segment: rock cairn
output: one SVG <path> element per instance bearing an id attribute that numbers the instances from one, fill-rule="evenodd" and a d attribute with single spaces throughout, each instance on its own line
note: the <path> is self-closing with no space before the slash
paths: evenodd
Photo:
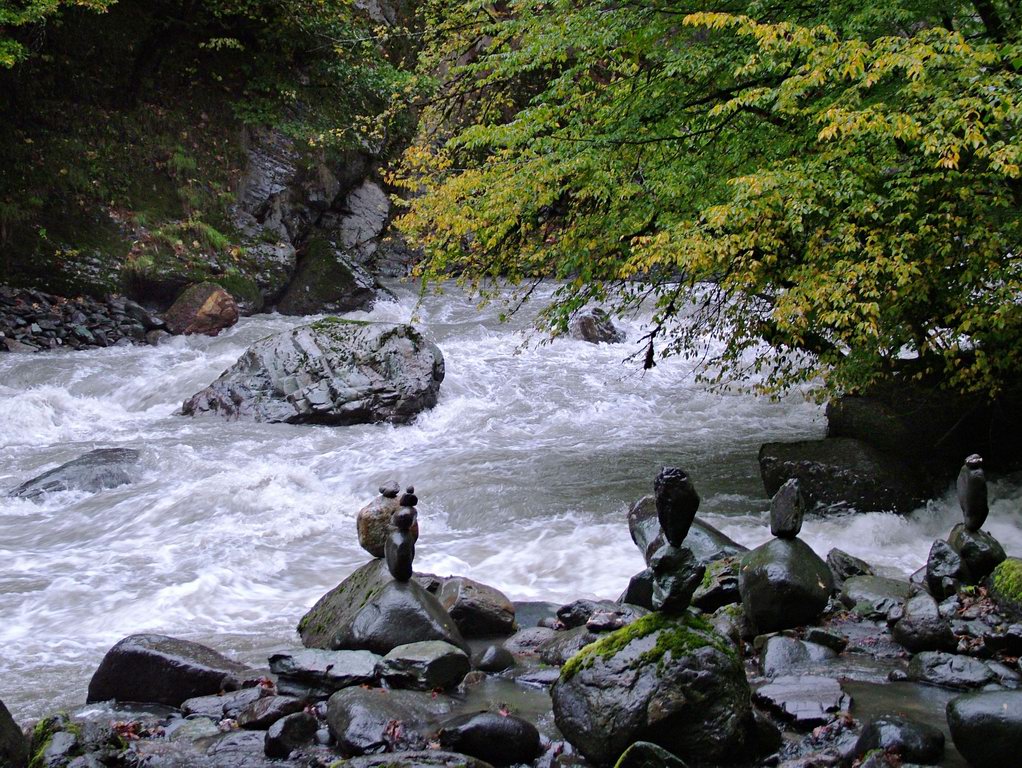
<path id="1" fill-rule="evenodd" d="M 413 533 L 411 528 L 417 523 L 417 512 L 415 505 L 419 502 L 414 493 L 414 487 L 409 486 L 401 497 L 399 509 L 391 515 L 390 528 L 385 545 L 385 557 L 388 569 L 395 580 L 406 583 L 412 578 L 417 532 Z"/>

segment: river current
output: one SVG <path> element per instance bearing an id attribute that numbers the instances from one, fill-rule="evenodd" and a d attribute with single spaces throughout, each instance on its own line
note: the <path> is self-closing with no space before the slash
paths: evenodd
<path id="1" fill-rule="evenodd" d="M 597 346 L 569 339 L 537 344 L 527 311 L 502 324 L 496 305 L 481 310 L 456 288 L 420 301 L 413 286 L 398 285 L 396 298 L 354 318 L 417 324 L 443 349 L 447 372 L 438 405 L 408 426 L 319 427 L 258 424 L 178 416 L 182 401 L 212 381 L 259 338 L 310 319 L 265 315 L 246 318 L 217 338 L 177 337 L 158 347 L 128 347 L 64 353 L 0 356 L 0 696 L 19 721 L 83 703 L 88 681 L 107 648 L 128 633 L 158 632 L 200 641 L 258 666 L 274 648 L 298 645 L 295 624 L 317 598 L 368 559 L 357 543 L 354 515 L 389 477 L 414 486 L 420 499 L 419 571 L 464 575 L 494 585 L 514 599 L 563 602 L 580 597 L 617 597 L 643 563 L 627 532 L 627 505 L 649 492 L 660 465 L 676 464 L 689 471 L 703 499 L 700 515 L 741 543 L 751 547 L 768 540 L 767 501 L 758 472 L 757 451 L 763 441 L 820 438 L 826 429 L 822 408 L 795 394 L 777 403 L 745 394 L 711 394 L 696 382 L 693 362 L 673 358 L 644 373 L 631 356 L 648 316 L 622 320 L 629 342 Z M 836 545 L 894 574 L 908 574 L 923 564 L 933 538 L 945 535 L 960 515 L 950 493 L 907 517 L 873 514 L 807 519 L 802 536 L 821 556 Z M 57 493 L 33 502 L 4 495 L 21 482 L 95 448 L 119 446 L 142 450 L 142 475 L 135 483 L 95 494 Z M 1012 554 L 1022 551 L 1020 485 L 1001 480 L 993 485 L 989 529 Z"/>

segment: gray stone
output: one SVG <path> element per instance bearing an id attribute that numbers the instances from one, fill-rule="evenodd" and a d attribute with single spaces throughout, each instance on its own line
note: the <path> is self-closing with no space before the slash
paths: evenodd
<path id="1" fill-rule="evenodd" d="M 857 613 L 868 618 L 886 617 L 892 609 L 904 605 L 912 591 L 912 587 L 907 581 L 875 576 L 856 576 L 846 580 L 842 588 L 841 597 L 842 602 Z"/>
<path id="2" fill-rule="evenodd" d="M 808 545 L 799 539 L 773 539 L 742 557 L 739 576 L 739 586 L 745 613 L 758 632 L 768 632 L 805 625 L 814 621 L 826 608 L 832 589 L 832 578 L 830 570 Z"/>
<path id="3" fill-rule="evenodd" d="M 374 557 L 383 558 L 385 551 L 385 545 L 389 529 L 391 516 L 401 507 L 396 495 L 392 497 L 385 496 L 381 494 L 357 512 L 356 523 L 359 545 Z M 413 527 L 416 539 L 418 535 L 418 526 L 417 521 Z"/>
<path id="4" fill-rule="evenodd" d="M 383 679 L 390 687 L 423 690 L 449 689 L 457 686 L 469 671 L 471 666 L 468 655 L 461 649 L 443 641 L 425 641 L 398 646 L 389 652 L 383 659 Z"/>
<path id="5" fill-rule="evenodd" d="M 701 585 L 706 568 L 687 547 L 678 547 L 668 544 L 655 553 L 650 560 L 650 568 L 653 573 L 652 605 L 655 610 L 675 613 L 679 613 L 687 609 L 697 588 Z"/>
<path id="6" fill-rule="evenodd" d="M 549 640 L 539 647 L 540 658 L 543 663 L 558 666 L 563 665 L 583 648 L 599 639 L 598 635 L 592 632 L 585 625 L 558 632 Z"/>
<path id="7" fill-rule="evenodd" d="M 94 450 L 27 481 L 9 494 L 14 497 L 34 499 L 44 494 L 71 490 L 93 492 L 116 487 L 133 482 L 140 473 L 140 451 L 128 448 L 108 448 Z"/>
<path id="8" fill-rule="evenodd" d="M 431 750 L 408 750 L 372 755 L 364 755 L 347 759 L 340 763 L 340 768 L 492 768 L 490 764 L 461 753 L 430 749 Z M 359 4 L 366 0 L 358 0 Z M 367 0 L 372 3 L 376 0 Z"/>
<path id="9" fill-rule="evenodd" d="M 493 587 L 462 577 L 456 577 L 445 580 L 439 591 L 438 599 L 458 627 L 463 637 L 470 638 L 512 634 L 516 629 L 514 605 L 503 593 Z"/>
<path id="10" fill-rule="evenodd" d="M 187 400 L 182 410 L 185 415 L 217 414 L 226 418 L 240 418 L 263 422 L 308 423 L 338 425 L 378 422 L 407 423 L 423 410 L 435 405 L 444 373 L 442 352 L 411 326 L 355 322 L 332 318 L 282 332 L 253 344 L 237 362 L 208 387 Z"/>
<path id="11" fill-rule="evenodd" d="M 257 686 L 234 691 L 226 692 L 220 694 L 197 697 L 186 700 L 179 707 L 186 716 L 195 714 L 219 720 L 223 718 L 236 718 L 239 713 L 250 706 L 262 697 L 264 691 Z"/>
<path id="12" fill-rule="evenodd" d="M 913 596 L 906 602 L 901 618 L 893 624 L 892 633 L 895 640 L 911 652 L 930 651 L 950 651 L 956 649 L 957 641 L 951 630 L 951 624 L 941 616 L 937 603 L 930 595 L 924 593 Z"/>
<path id="13" fill-rule="evenodd" d="M 625 335 L 614 323 L 606 311 L 600 308 L 592 308 L 575 314 L 569 322 L 569 335 L 573 338 L 591 343 L 619 343 L 625 340 Z"/>
<path id="14" fill-rule="evenodd" d="M 692 604 L 704 612 L 711 613 L 724 606 L 740 602 L 739 578 L 740 562 L 737 557 L 729 557 L 719 560 L 712 561 L 706 564 L 704 576 L 692 596 Z"/>
<path id="15" fill-rule="evenodd" d="M 565 628 L 570 629 L 588 624 L 594 615 L 610 613 L 619 616 L 622 622 L 621 627 L 629 624 L 649 613 L 647 609 L 634 605 L 605 600 L 580 599 L 561 606 L 557 610 L 557 618 Z"/>
<path id="16" fill-rule="evenodd" d="M 791 478 L 780 487 L 771 500 L 770 509 L 770 518 L 771 534 L 776 537 L 790 539 L 796 537 L 801 530 L 804 516 L 808 508 L 808 504 L 801 491 L 800 484 L 797 478 Z"/>
<path id="17" fill-rule="evenodd" d="M 763 674 L 768 677 L 790 676 L 794 674 L 804 673 L 826 661 L 836 658 L 837 654 L 834 650 L 825 646 L 784 636 L 776 636 L 768 638 L 761 656 L 760 666 Z"/>
<path id="18" fill-rule="evenodd" d="M 700 498 L 693 485 L 689 476 L 678 467 L 662 467 L 654 481 L 654 493 L 658 519 L 661 530 L 668 543 L 675 548 L 681 547 L 694 519 L 700 504 Z"/>
<path id="19" fill-rule="evenodd" d="M 269 659 L 270 670 L 279 677 L 278 688 L 285 691 L 307 691 L 315 698 L 325 698 L 335 691 L 353 685 L 378 685 L 382 670 L 382 657 L 367 650 L 340 650 L 304 649 L 271 655 Z"/>
<path id="20" fill-rule="evenodd" d="M 931 547 L 927 560 L 926 571 L 926 585 L 931 595 L 938 600 L 942 600 L 951 595 L 955 594 L 961 585 L 970 583 L 971 579 L 968 569 L 961 557 L 948 542 L 936 540 Z"/>
<path id="21" fill-rule="evenodd" d="M 874 569 L 862 559 L 853 556 L 837 548 L 833 548 L 827 554 L 826 561 L 832 572 L 836 586 L 840 588 L 844 581 L 854 576 L 871 576 L 875 575 Z"/>
<path id="22" fill-rule="evenodd" d="M 360 755 L 376 752 L 425 748 L 428 738 L 449 714 L 454 702 L 449 698 L 418 691 L 377 689 L 354 687 L 341 690 L 331 696 L 327 709 L 327 723 L 339 749 L 349 755 Z"/>
<path id="23" fill-rule="evenodd" d="M 852 757 L 861 758 L 873 750 L 882 750 L 889 755 L 897 755 L 904 763 L 916 763 L 926 765 L 937 765 L 943 757 L 945 740 L 943 732 L 934 726 L 912 720 L 902 715 L 894 714 L 884 714 L 874 718 L 866 724 L 851 752 Z"/>
<path id="24" fill-rule="evenodd" d="M 303 711 L 307 702 L 304 699 L 288 696 L 277 695 L 264 697 L 255 702 L 238 715 L 237 722 L 240 727 L 249 730 L 265 730 L 284 717 Z"/>
<path id="25" fill-rule="evenodd" d="M 837 680 L 825 677 L 803 675 L 779 677 L 754 691 L 753 696 L 755 701 L 800 729 L 808 729 L 831 722 L 841 712 L 851 708 L 852 698 L 843 691 Z"/>
<path id="26" fill-rule="evenodd" d="M 913 657 L 909 665 L 908 672 L 909 679 L 943 687 L 961 689 L 978 688 L 996 680 L 996 676 L 989 666 L 982 661 L 970 657 L 941 652 L 920 652 Z"/>
<path id="27" fill-rule="evenodd" d="M 473 656 L 472 663 L 473 668 L 483 672 L 496 673 L 505 671 L 514 667 L 516 662 L 512 653 L 502 646 L 498 645 L 490 645 Z"/>
<path id="28" fill-rule="evenodd" d="M 965 519 L 965 526 L 969 531 L 979 532 L 985 522 L 989 512 L 986 481 L 982 457 L 977 454 L 972 454 L 966 458 L 956 481 L 957 497 Z"/>

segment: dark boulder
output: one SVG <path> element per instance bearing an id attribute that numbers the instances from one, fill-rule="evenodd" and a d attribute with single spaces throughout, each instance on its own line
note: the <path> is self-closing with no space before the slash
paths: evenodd
<path id="1" fill-rule="evenodd" d="M 973 768 L 985 768 L 989 766 L 1007 766 L 1018 763 L 1022 750 L 1022 691 L 996 691 L 975 693 L 963 695 L 949 701 L 946 708 L 947 721 L 955 746 Z"/>
<path id="2" fill-rule="evenodd" d="M 264 743 L 264 751 L 267 756 L 273 758 L 287 758 L 294 750 L 313 742 L 319 725 L 315 716 L 307 712 L 298 712 L 283 717 L 270 726 L 266 733 Z"/>
<path id="3" fill-rule="evenodd" d="M 223 330 L 234 325 L 239 319 L 239 309 L 233 297 L 219 285 L 207 282 L 190 286 L 178 296 L 171 307 L 165 312 L 163 317 L 168 331 L 174 334 L 216 336 Z"/>
<path id="4" fill-rule="evenodd" d="M 740 761 L 750 743 L 753 720 L 748 685 L 740 659 L 728 641 L 713 631 L 708 623 L 689 614 L 679 619 L 653 613 L 589 646 L 566 663 L 552 691 L 555 721 L 562 734 L 589 760 L 599 765 L 612 764 L 631 743 L 641 740 L 656 743 L 683 759 L 709 763 Z"/>
<path id="5" fill-rule="evenodd" d="M 979 688 L 996 680 L 996 676 L 993 670 L 981 660 L 966 656 L 940 652 L 920 652 L 913 657 L 908 668 L 908 677 L 912 680 L 946 688 L 961 689 Z"/>
<path id="6" fill-rule="evenodd" d="M 512 653 L 524 655 L 538 653 L 542 646 L 557 636 L 558 632 L 550 627 L 532 627 L 520 630 L 504 641 L 503 646 Z"/>
<path id="7" fill-rule="evenodd" d="M 631 537 L 648 565 L 653 555 L 667 542 L 661 530 L 658 518 L 655 497 L 651 494 L 636 502 L 628 512 L 629 529 Z M 696 517 L 688 530 L 683 544 L 694 553 L 699 561 L 704 563 L 748 552 L 747 548 L 735 542 L 712 526 Z"/>
<path id="8" fill-rule="evenodd" d="M 674 613 L 679 613 L 687 609 L 696 590 L 702 583 L 706 568 L 687 547 L 666 544 L 650 558 L 650 568 L 653 574 L 652 587 L 652 606 L 656 610 Z"/>
<path id="9" fill-rule="evenodd" d="M 193 642 L 160 635 L 149 634 L 127 636 L 107 652 L 89 684 L 87 699 L 89 703 L 108 700 L 148 702 L 178 706 L 187 699 L 238 688 L 250 672 L 248 668 L 223 656 L 212 649 Z"/>
<path id="10" fill-rule="evenodd" d="M 538 648 L 541 661 L 545 664 L 556 666 L 561 666 L 585 647 L 595 642 L 599 639 L 598 635 L 589 630 L 587 626 L 583 625 L 566 630 L 556 632 L 554 636 Z"/>
<path id="11" fill-rule="evenodd" d="M 430 735 L 449 714 L 453 703 L 451 699 L 420 691 L 376 689 L 354 687 L 341 690 L 331 696 L 327 708 L 327 721 L 330 732 L 340 749 L 348 755 L 359 755 L 377 752 L 424 748 Z"/>
<path id="12" fill-rule="evenodd" d="M 692 604 L 704 612 L 711 613 L 724 606 L 740 602 L 739 579 L 740 560 L 736 557 L 729 557 L 720 560 L 716 560 L 706 564 L 704 576 L 692 596 Z"/>
<path id="13" fill-rule="evenodd" d="M 514 605 L 503 593 L 493 587 L 462 577 L 455 577 L 444 580 L 437 596 L 441 604 L 455 622 L 463 637 L 469 638 L 511 634 L 516 630 Z"/>
<path id="14" fill-rule="evenodd" d="M 952 530 L 948 538 L 948 543 L 959 554 L 972 581 L 977 584 L 988 575 L 1002 562 L 1006 559 L 1006 554 L 1000 543 L 990 534 L 981 530 L 971 530 L 963 523 L 959 523 Z"/>
<path id="15" fill-rule="evenodd" d="M 0 766 L 7 768 L 24 768 L 28 761 L 28 743 L 24 735 L 2 701 L 0 701 Z"/>
<path id="16" fill-rule="evenodd" d="M 797 479 L 809 503 L 829 507 L 851 507 L 860 512 L 883 511 L 910 512 L 933 495 L 934 487 L 926 472 L 909 461 L 886 454 L 861 441 L 848 438 L 832 438 L 822 440 L 764 444 L 758 453 L 761 473 L 766 493 L 772 497 L 789 479 Z"/>
<path id="17" fill-rule="evenodd" d="M 875 571 L 868 563 L 837 548 L 833 548 L 827 554 L 826 561 L 832 572 L 836 586 L 840 588 L 844 581 L 854 576 L 875 576 Z"/>
<path id="18" fill-rule="evenodd" d="M 909 582 L 891 578 L 872 576 L 856 576 L 846 580 L 843 585 L 841 595 L 842 602 L 857 613 L 868 618 L 883 618 L 894 608 L 904 605 L 913 589 Z"/>
<path id="19" fill-rule="evenodd" d="M 806 544 L 799 539 L 773 539 L 742 557 L 739 574 L 739 587 L 746 615 L 759 632 L 770 632 L 811 623 L 826 609 L 833 587 L 831 572 L 824 561 Z"/>
<path id="20" fill-rule="evenodd" d="M 852 699 L 843 691 L 839 682 L 831 678 L 807 675 L 779 677 L 757 689 L 753 694 L 753 699 L 782 720 L 789 722 L 796 728 L 807 730 L 834 721 L 840 712 L 846 711 L 851 707 Z"/>
<path id="21" fill-rule="evenodd" d="M 780 538 L 795 538 L 801 530 L 804 516 L 808 508 L 808 504 L 801 491 L 799 481 L 795 477 L 784 483 L 772 497 L 770 507 L 770 519 L 771 535 Z"/>
<path id="22" fill-rule="evenodd" d="M 439 348 L 411 326 L 358 322 L 330 318 L 273 335 L 253 344 L 238 361 L 207 388 L 189 398 L 182 408 L 185 415 L 217 414 L 227 418 L 242 418 L 262 422 L 327 424 L 337 426 L 374 422 L 408 423 L 420 412 L 435 405 L 444 375 L 444 360 Z"/>
<path id="23" fill-rule="evenodd" d="M 926 585 L 931 595 L 938 601 L 956 593 L 961 585 L 970 583 L 971 577 L 967 567 L 961 557 L 950 544 L 942 540 L 936 540 L 931 547 L 927 560 L 926 569 Z"/>
<path id="24" fill-rule="evenodd" d="M 237 715 L 235 719 L 240 727 L 249 730 L 265 730 L 284 717 L 301 712 L 305 709 L 306 703 L 305 699 L 290 696 L 276 695 L 262 697 Z"/>
<path id="25" fill-rule="evenodd" d="M 871 719 L 863 729 L 850 754 L 853 759 L 860 759 L 873 750 L 881 750 L 890 755 L 897 755 L 902 762 L 936 766 L 943 758 L 945 738 L 943 732 L 934 726 L 912 720 L 904 716 L 896 714 L 884 714 Z"/>
<path id="26" fill-rule="evenodd" d="M 625 334 L 616 327 L 606 311 L 599 308 L 593 308 L 579 313 L 572 317 L 569 323 L 569 333 L 572 338 L 592 343 L 619 343 L 625 340 Z"/>
<path id="27" fill-rule="evenodd" d="M 472 658 L 472 667 L 477 670 L 490 673 L 498 673 L 513 668 L 516 662 L 512 653 L 502 646 L 498 645 L 490 645 L 476 653 Z"/>
<path id="28" fill-rule="evenodd" d="M 282 694 L 307 698 L 326 698 L 336 690 L 353 685 L 373 685 L 379 683 L 383 661 L 381 656 L 366 650 L 328 650 L 312 648 L 274 654 L 269 657 L 269 669 L 278 677 L 277 688 Z"/>
<path id="29" fill-rule="evenodd" d="M 391 688 L 407 688 L 421 690 L 449 689 L 456 687 L 470 670 L 469 656 L 461 649 L 443 641 L 425 641 L 398 646 L 389 652 L 383 659 L 383 679 Z"/>
<path id="30" fill-rule="evenodd" d="M 505 766 L 522 763 L 531 763 L 540 752 L 540 736 L 535 726 L 520 717 L 490 712 L 479 712 L 460 716 L 447 721 L 439 729 L 438 738 L 441 748 L 465 754 L 485 761 L 495 766 Z"/>
<path id="31" fill-rule="evenodd" d="M 108 448 L 94 450 L 27 481 L 11 492 L 11 496 L 33 499 L 46 493 L 74 490 L 74 491 L 95 492 L 131 483 L 140 475 L 140 451 L 128 448 Z"/>
<path id="32" fill-rule="evenodd" d="M 913 653 L 924 651 L 952 651 L 957 647 L 957 641 L 951 630 L 950 624 L 940 613 L 937 603 L 930 595 L 923 593 L 914 596 L 905 603 L 901 618 L 896 621 L 892 628 L 892 635 L 897 642 Z"/>
<path id="33" fill-rule="evenodd" d="M 383 560 L 373 560 L 358 569 L 340 584 L 321 598 L 299 622 L 298 629 L 304 645 L 309 648 L 368 650 L 383 655 L 399 645 L 428 640 L 442 640 L 463 649 L 468 648 L 457 627 L 437 599 L 415 581 L 397 582 L 392 579 Z"/>

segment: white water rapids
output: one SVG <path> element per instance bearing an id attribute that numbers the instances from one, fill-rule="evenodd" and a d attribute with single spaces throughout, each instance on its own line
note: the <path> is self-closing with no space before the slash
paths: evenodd
<path id="1" fill-rule="evenodd" d="M 19 721 L 83 703 L 88 681 L 106 649 L 126 634 L 152 631 L 193 639 L 260 666 L 270 650 L 298 643 L 294 625 L 315 600 L 368 558 L 356 542 L 354 515 L 389 477 L 417 487 L 421 531 L 416 570 L 466 575 L 502 589 L 512 598 L 564 601 L 587 596 L 616 597 L 643 563 L 627 532 L 626 507 L 647 492 L 661 464 L 677 464 L 690 472 L 703 499 L 700 515 L 743 544 L 754 547 L 770 537 L 756 456 L 761 442 L 821 437 L 825 426 L 821 409 L 797 396 L 776 404 L 750 395 L 712 395 L 695 383 L 691 362 L 673 358 L 644 373 L 628 357 L 635 344 L 593 345 L 568 339 L 522 348 L 525 315 L 502 325 L 494 307 L 481 312 L 455 288 L 418 306 L 411 286 L 397 287 L 398 300 L 352 317 L 415 323 L 440 345 L 448 367 L 438 405 L 409 426 L 318 427 L 258 424 L 178 416 L 182 400 L 211 382 L 255 340 L 309 319 L 265 315 L 248 318 L 218 338 L 178 337 L 161 346 L 0 357 L 0 697 Z M 960 514 L 949 496 L 908 517 L 880 514 L 807 520 L 802 537 L 822 555 L 835 545 L 893 572 L 910 573 L 923 563 L 933 538 L 945 535 Z M 133 484 L 95 494 L 58 493 L 35 502 L 4 495 L 23 481 L 95 448 L 119 446 L 142 450 L 143 477 Z M 995 483 L 989 529 L 1015 555 L 1022 550 L 1018 485 Z M 644 317 L 623 322 L 631 340 L 640 338 Z"/>

